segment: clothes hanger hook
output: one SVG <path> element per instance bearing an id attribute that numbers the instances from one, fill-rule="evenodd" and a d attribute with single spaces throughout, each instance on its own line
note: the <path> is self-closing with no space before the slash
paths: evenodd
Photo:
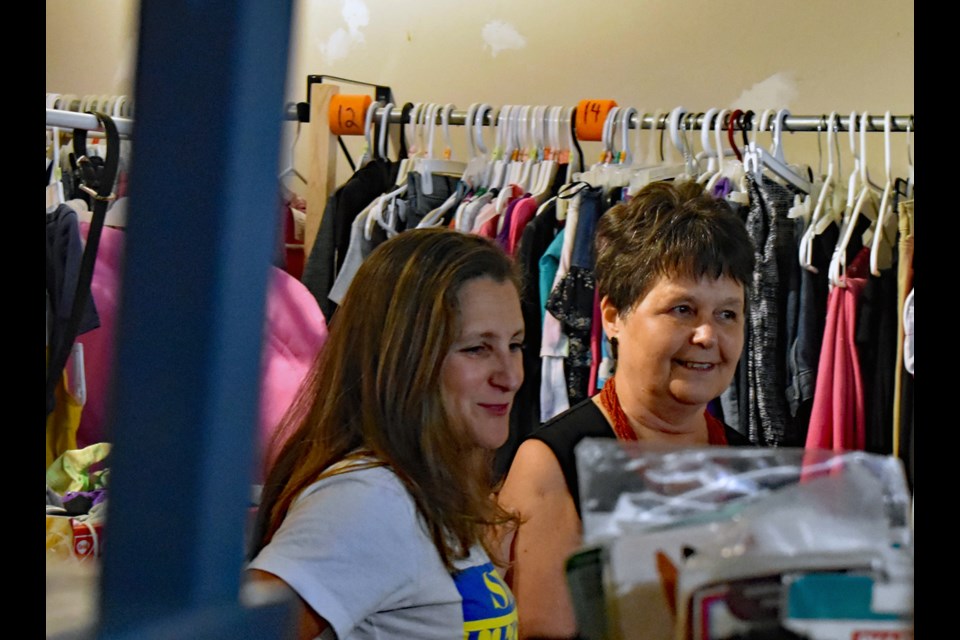
<path id="1" fill-rule="evenodd" d="M 668 132 L 671 140 L 675 148 L 683 154 L 684 150 L 683 142 L 679 134 L 680 119 L 686 112 L 682 106 L 678 106 L 670 112 L 668 123 Z"/>
<path id="2" fill-rule="evenodd" d="M 773 146 L 772 151 L 775 158 L 785 163 L 782 141 L 782 134 L 786 118 L 790 115 L 790 111 L 785 108 L 777 111 L 773 126 Z"/>
<path id="3" fill-rule="evenodd" d="M 726 108 L 722 109 L 716 114 L 714 124 L 714 134 L 716 146 L 715 150 L 714 150 L 717 155 L 718 165 L 718 171 L 722 171 L 724 164 L 724 154 L 722 142 L 722 127 L 725 117 L 731 112 Z"/>
<path id="4" fill-rule="evenodd" d="M 885 177 L 888 184 L 892 182 L 891 151 L 892 116 L 890 111 L 886 111 L 884 115 L 884 139 L 885 161 Z"/>
<path id="5" fill-rule="evenodd" d="M 452 103 L 447 103 L 441 112 L 441 121 L 445 147 L 444 148 L 443 155 L 444 159 L 449 159 L 452 155 L 452 140 L 449 127 L 449 120 L 452 113 L 455 109 L 455 105 Z"/>
<path id="6" fill-rule="evenodd" d="M 741 134 L 744 146 L 746 148 L 750 146 L 750 141 L 748 135 L 748 131 L 752 130 L 753 124 L 753 120 L 755 113 L 753 110 L 748 110 L 742 113 L 740 123 Z"/>
<path id="7" fill-rule="evenodd" d="M 372 136 L 373 130 L 373 120 L 376 109 L 382 106 L 382 102 L 376 101 L 369 105 L 364 116 L 364 136 L 366 143 L 368 153 L 375 156 L 376 154 L 376 148 L 373 142 Z"/>
<path id="8" fill-rule="evenodd" d="M 474 130 L 476 147 L 482 155 L 488 154 L 488 149 L 483 139 L 484 121 L 485 116 L 489 113 L 492 127 L 495 120 L 495 114 L 493 114 L 493 107 L 486 103 L 482 103 L 477 109 L 475 116 L 474 126 Z"/>
<path id="9" fill-rule="evenodd" d="M 719 151 L 713 148 L 710 142 L 710 135 L 712 131 L 711 124 L 714 118 L 720 110 L 717 108 L 709 108 L 704 115 L 700 131 L 700 140 L 702 149 L 708 157 L 714 157 Z"/>
<path id="10" fill-rule="evenodd" d="M 740 124 L 742 120 L 743 111 L 739 109 L 734 109 L 730 115 L 727 125 L 727 131 L 728 141 L 738 161 L 743 162 L 742 154 L 735 142 L 735 126 Z"/>

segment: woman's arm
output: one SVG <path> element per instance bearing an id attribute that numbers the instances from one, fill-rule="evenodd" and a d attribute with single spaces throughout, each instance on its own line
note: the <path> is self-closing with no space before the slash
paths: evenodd
<path id="1" fill-rule="evenodd" d="M 548 446 L 539 440 L 527 440 L 519 447 L 499 495 L 499 501 L 504 508 L 520 515 L 520 524 L 510 543 L 511 564 L 505 577 L 516 599 L 519 622 L 519 638 L 571 638 L 576 636 L 577 626 L 565 574 L 565 561 L 580 547 L 582 540 L 581 524 L 557 459 Z"/>
<path id="2" fill-rule="evenodd" d="M 282 585 L 295 594 L 298 605 L 297 624 L 297 632 L 296 639 L 301 640 L 313 640 L 329 627 L 327 621 L 318 614 L 301 598 L 280 578 L 270 573 L 256 569 L 250 569 L 245 573 L 250 583 L 261 583 L 266 586 L 277 586 Z"/>

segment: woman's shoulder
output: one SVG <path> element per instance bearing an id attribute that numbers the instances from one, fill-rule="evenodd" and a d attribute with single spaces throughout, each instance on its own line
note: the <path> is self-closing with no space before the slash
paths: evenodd
<path id="1" fill-rule="evenodd" d="M 542 423 L 540 427 L 533 431 L 531 436 L 540 439 L 553 438 L 568 434 L 574 437 L 614 437 L 608 422 L 599 408 L 591 397 L 580 402 Z"/>
<path id="2" fill-rule="evenodd" d="M 364 457 L 344 460 L 332 465 L 316 480 L 305 488 L 299 497 L 298 501 L 308 500 L 313 496 L 320 494 L 343 493 L 356 497 L 381 495 L 395 497 L 408 495 L 403 483 L 392 469 L 376 459 Z"/>

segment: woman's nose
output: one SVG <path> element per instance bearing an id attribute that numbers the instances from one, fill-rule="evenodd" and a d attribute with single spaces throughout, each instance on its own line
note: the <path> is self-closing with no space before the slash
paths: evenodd
<path id="1" fill-rule="evenodd" d="M 491 384 L 507 391 L 516 391 L 522 383 L 524 379 L 522 358 L 519 353 L 509 352 L 498 357 L 496 367 L 490 378 Z"/>
<path id="2" fill-rule="evenodd" d="M 716 329 L 709 320 L 701 321 L 695 328 L 692 340 L 694 344 L 707 348 L 713 347 L 717 341 L 717 334 Z"/>

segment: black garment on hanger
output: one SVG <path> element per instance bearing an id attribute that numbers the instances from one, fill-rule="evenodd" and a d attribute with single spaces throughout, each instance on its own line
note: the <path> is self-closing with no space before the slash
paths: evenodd
<path id="1" fill-rule="evenodd" d="M 315 297 L 327 321 L 331 320 L 337 306 L 328 296 L 346 256 L 350 240 L 351 227 L 358 214 L 377 197 L 387 192 L 395 186 L 400 163 L 376 158 L 359 169 L 329 197 L 313 246 L 304 266 L 302 281 Z"/>
<path id="2" fill-rule="evenodd" d="M 92 216 L 83 253 L 70 312 L 62 332 L 55 341 L 50 340 L 48 365 L 46 372 L 46 416 L 50 415 L 55 407 L 55 391 L 77 336 L 80 332 L 88 313 L 87 308 L 91 298 L 90 288 L 98 246 L 105 219 L 108 203 L 113 198 L 112 193 L 119 167 L 119 133 L 111 117 L 103 113 L 92 112 L 104 127 L 107 143 L 107 158 L 96 163 L 86 156 L 86 130 L 74 130 L 74 147 L 78 155 L 76 162 L 82 181 L 83 191 L 93 199 Z M 51 248 L 48 243 L 48 266 L 51 258 L 50 252 Z M 50 293 L 50 283 L 48 279 L 47 288 Z"/>

